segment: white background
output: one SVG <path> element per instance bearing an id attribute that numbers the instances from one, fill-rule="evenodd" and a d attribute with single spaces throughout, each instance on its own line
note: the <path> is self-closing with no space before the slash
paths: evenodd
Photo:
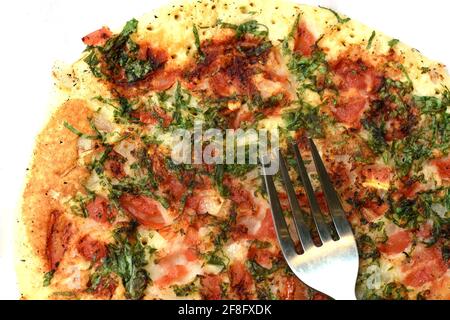
<path id="1" fill-rule="evenodd" d="M 1 45 L 0 54 L 0 233 L 0 299 L 14 299 L 18 297 L 16 287 L 13 260 L 13 244 L 14 218 L 22 189 L 25 172 L 31 155 L 34 138 L 41 128 L 46 117 L 47 100 L 51 84 L 50 74 L 53 61 L 57 59 L 69 62 L 75 60 L 84 47 L 80 39 L 84 35 L 104 25 L 119 26 L 132 17 L 137 17 L 150 10 L 167 2 L 167 0 L 81 0 L 74 1 L 64 0 L 15 0 L 13 1 L 1 1 L 0 8 Z M 319 4 L 333 8 L 376 29 L 384 32 L 418 49 L 428 57 L 450 64 L 450 43 L 448 33 L 450 29 L 450 1 L 440 0 L 303 0 L 302 3 Z"/>

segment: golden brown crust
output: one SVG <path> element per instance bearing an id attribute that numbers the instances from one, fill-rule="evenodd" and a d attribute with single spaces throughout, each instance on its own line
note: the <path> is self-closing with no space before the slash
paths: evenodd
<path id="1" fill-rule="evenodd" d="M 87 133 L 92 131 L 87 118 L 93 113 L 82 100 L 69 100 L 56 110 L 50 119 L 47 125 L 37 139 L 29 179 L 24 192 L 22 219 L 27 228 L 28 239 L 36 255 L 48 266 L 46 254 L 49 225 L 52 210 L 62 210 L 61 205 L 56 198 L 63 198 L 74 194 L 82 189 L 81 183 L 88 177 L 89 173 L 85 168 L 77 164 L 78 154 L 78 137 L 68 130 L 64 125 L 64 121 L 73 124 L 80 130 Z"/>

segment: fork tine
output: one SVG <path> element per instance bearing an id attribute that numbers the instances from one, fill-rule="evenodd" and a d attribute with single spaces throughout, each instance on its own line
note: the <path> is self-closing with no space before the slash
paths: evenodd
<path id="1" fill-rule="evenodd" d="M 329 228 L 325 222 L 317 200 L 307 172 L 301 155 L 297 145 L 293 143 L 293 147 L 297 165 L 298 172 L 307 195 L 311 209 L 312 214 L 322 243 L 328 242 L 332 240 Z"/>
<path id="2" fill-rule="evenodd" d="M 293 257 L 297 254 L 295 250 L 295 246 L 288 230 L 288 227 L 284 218 L 282 209 L 279 201 L 278 196 L 273 180 L 273 176 L 268 174 L 265 165 L 264 166 L 265 161 L 261 161 L 262 163 L 263 175 L 272 211 L 271 210 L 277 236 L 282 250 L 284 255 L 287 260 Z"/>
<path id="3" fill-rule="evenodd" d="M 279 154 L 281 175 L 285 186 L 292 212 L 297 233 L 304 251 L 306 251 L 314 246 L 309 229 L 306 224 L 304 218 L 304 214 L 300 208 L 292 183 L 290 179 L 288 171 L 285 160 L 282 155 L 280 150 Z"/>
<path id="4" fill-rule="evenodd" d="M 313 140 L 309 139 L 310 148 L 315 165 L 329 209 L 331 215 L 337 232 L 340 238 L 353 233 L 350 225 L 346 217 L 337 193 L 334 188 L 315 144 Z"/>

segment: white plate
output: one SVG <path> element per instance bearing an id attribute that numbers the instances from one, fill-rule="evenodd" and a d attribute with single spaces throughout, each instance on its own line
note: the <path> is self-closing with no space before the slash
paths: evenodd
<path id="1" fill-rule="evenodd" d="M 0 25 L 2 32 L 2 48 L 0 52 L 0 88 L 2 95 L 0 102 L 0 116 L 2 120 L 0 127 L 0 261 L 0 299 L 15 299 L 19 297 L 15 281 L 13 242 L 15 216 L 23 184 L 24 175 L 31 155 L 34 138 L 41 128 L 46 117 L 47 99 L 51 84 L 50 72 L 53 61 L 58 59 L 70 62 L 77 58 L 84 47 L 80 40 L 83 35 L 104 25 L 119 26 L 132 17 L 138 17 L 144 13 L 168 2 L 164 0 L 145 1 L 141 0 L 86 0 L 70 1 L 48 0 L 18 0 L 14 1 L 2 1 L 0 5 Z M 321 1 L 305 0 L 298 2 L 327 6 L 335 9 L 376 29 L 384 32 L 418 49 L 428 57 L 446 63 L 450 63 L 450 43 L 448 39 L 450 2 L 439 0 L 407 0 L 399 1 L 387 0 L 365 1 L 359 0 Z"/>

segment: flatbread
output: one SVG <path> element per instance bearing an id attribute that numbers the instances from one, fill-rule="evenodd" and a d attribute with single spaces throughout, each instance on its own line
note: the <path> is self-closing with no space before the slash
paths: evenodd
<path id="1" fill-rule="evenodd" d="M 168 160 L 173 143 L 169 132 L 181 128 L 191 128 L 193 120 L 200 116 L 210 128 L 281 128 L 282 150 L 288 153 L 287 138 L 294 139 L 308 160 L 305 136 L 315 138 L 354 229 L 360 250 L 361 266 L 357 286 L 357 297 L 364 299 L 450 299 L 448 263 L 448 223 L 450 207 L 449 141 L 450 79 L 443 65 L 423 57 L 419 51 L 331 10 L 281 1 L 216 1 L 180 1 L 128 22 L 122 30 L 112 31 L 105 27 L 83 38 L 88 47 L 79 60 L 70 65 L 56 64 L 53 73 L 60 102 L 37 140 L 24 195 L 18 235 L 18 277 L 23 299 L 222 299 L 315 299 L 326 297 L 303 284 L 289 270 L 282 256 L 275 235 L 268 203 L 255 166 L 176 166 Z M 308 212 L 308 206 L 302 186 L 296 186 L 301 206 Z M 122 263 L 128 264 L 128 268 L 117 267 Z"/>

